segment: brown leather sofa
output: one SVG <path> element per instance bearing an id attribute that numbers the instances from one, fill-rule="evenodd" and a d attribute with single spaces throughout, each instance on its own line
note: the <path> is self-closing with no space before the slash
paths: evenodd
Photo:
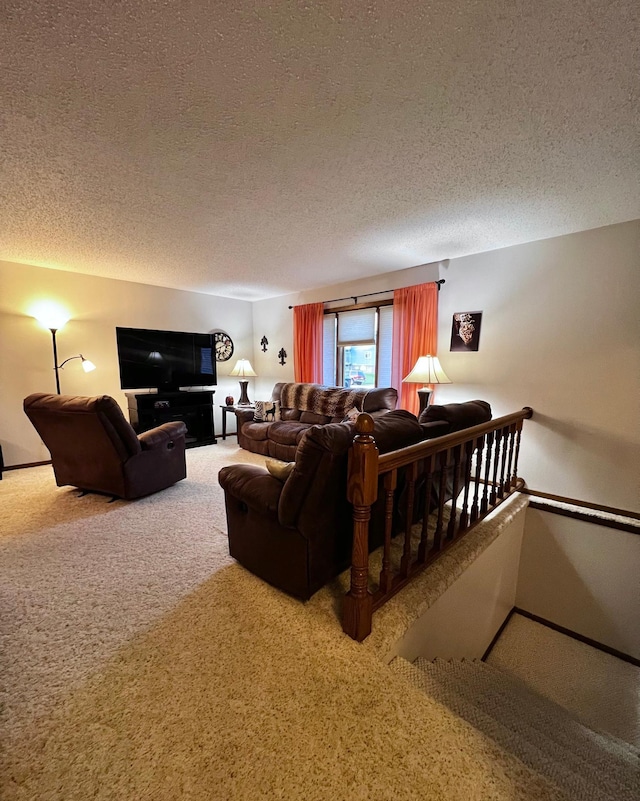
<path id="1" fill-rule="evenodd" d="M 57 486 L 69 485 L 126 499 L 134 499 L 164 489 L 186 477 L 185 444 L 186 425 L 182 422 L 171 422 L 137 435 L 124 416 L 120 407 L 111 396 L 87 397 L 35 393 L 24 399 L 24 410 L 50 452 Z"/>
<path id="2" fill-rule="evenodd" d="M 354 387 L 350 388 L 328 387 L 317 384 L 280 382 L 275 385 L 270 400 L 280 402 L 281 420 L 274 422 L 254 422 L 254 410 L 236 410 L 238 438 L 238 444 L 244 449 L 285 461 L 293 461 L 300 441 L 305 432 L 314 425 L 323 425 L 342 421 L 349 410 L 353 408 L 370 414 L 375 418 L 396 408 L 398 392 L 393 388 L 376 388 Z"/>
<path id="3" fill-rule="evenodd" d="M 234 465 L 223 468 L 219 474 L 219 483 L 224 488 L 230 554 L 252 573 L 289 594 L 305 600 L 350 564 L 353 524 L 351 507 L 346 498 L 347 459 L 355 432 L 355 424 L 342 422 L 311 426 L 302 436 L 297 449 L 293 471 L 283 483 L 263 468 L 255 465 Z M 449 433 L 491 419 L 489 404 L 474 401 L 453 411 L 448 407 L 435 407 L 423 424 L 406 410 L 391 411 L 375 419 L 373 436 L 381 453 L 402 448 L 428 438 Z M 384 512 L 381 492 L 378 504 L 372 511 L 369 547 L 372 551 L 383 542 Z M 452 475 L 447 479 L 445 500 L 451 499 L 453 480 Z M 431 508 L 435 508 L 439 501 L 436 490 L 433 495 Z"/>

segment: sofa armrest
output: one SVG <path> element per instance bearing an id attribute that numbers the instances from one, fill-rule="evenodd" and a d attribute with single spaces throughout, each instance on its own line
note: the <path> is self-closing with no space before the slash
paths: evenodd
<path id="1" fill-rule="evenodd" d="M 141 433 L 138 437 L 142 450 L 152 450 L 167 446 L 169 442 L 175 441 L 180 439 L 184 440 L 187 429 L 185 423 L 181 421 L 173 421 Z"/>
<path id="2" fill-rule="evenodd" d="M 254 465 L 231 465 L 221 469 L 218 475 L 218 481 L 224 491 L 257 512 L 266 513 L 277 517 L 279 501 L 283 486 L 282 482 L 275 478 L 264 468 Z"/>
<path id="3" fill-rule="evenodd" d="M 241 410 L 236 408 L 235 412 L 237 420 L 237 427 L 239 431 L 241 425 L 247 422 L 252 422 L 254 418 L 255 413 L 254 409 Z"/>

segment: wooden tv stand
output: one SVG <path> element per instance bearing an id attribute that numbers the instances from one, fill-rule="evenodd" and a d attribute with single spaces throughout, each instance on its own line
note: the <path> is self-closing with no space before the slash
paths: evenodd
<path id="1" fill-rule="evenodd" d="M 130 422 L 137 434 L 165 423 L 180 420 L 187 425 L 186 448 L 195 447 L 216 443 L 213 410 L 213 396 L 216 390 L 195 390 L 170 392 L 142 393 L 126 392 Z"/>

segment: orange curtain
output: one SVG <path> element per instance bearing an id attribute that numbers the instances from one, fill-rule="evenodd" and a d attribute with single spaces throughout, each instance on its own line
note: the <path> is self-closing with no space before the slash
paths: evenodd
<path id="1" fill-rule="evenodd" d="M 419 399 L 416 391 L 419 385 L 402 383 L 402 379 L 412 370 L 419 356 L 430 355 L 437 356 L 437 326 L 438 292 L 436 283 L 428 283 L 394 290 L 393 307 L 392 378 L 392 385 L 398 389 L 398 408 L 403 408 L 417 415 L 419 408 Z"/>
<path id="2" fill-rule="evenodd" d="M 294 374 L 296 382 L 323 383 L 323 328 L 324 306 L 321 302 L 294 307 Z"/>

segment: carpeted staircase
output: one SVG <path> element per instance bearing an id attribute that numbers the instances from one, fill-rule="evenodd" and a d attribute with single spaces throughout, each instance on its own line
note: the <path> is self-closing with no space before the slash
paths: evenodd
<path id="1" fill-rule="evenodd" d="M 413 664 L 398 657 L 391 664 L 392 669 L 428 695 L 444 705 L 528 766 L 551 781 L 570 799 L 581 801 L 636 801 L 640 798 L 640 753 L 632 746 L 607 734 L 594 731 L 583 725 L 562 707 L 532 691 L 520 680 L 481 661 L 436 659 L 432 662 L 420 657 Z"/>

